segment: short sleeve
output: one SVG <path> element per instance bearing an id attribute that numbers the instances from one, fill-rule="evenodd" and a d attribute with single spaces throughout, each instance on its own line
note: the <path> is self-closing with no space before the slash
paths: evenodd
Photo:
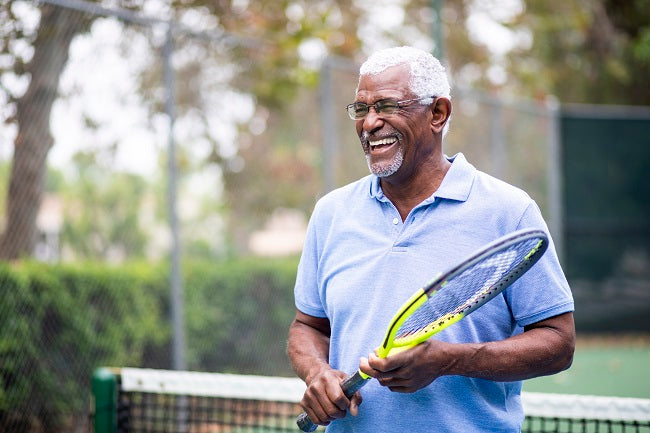
<path id="1" fill-rule="evenodd" d="M 318 280 L 318 266 L 320 253 L 318 239 L 318 213 L 319 206 L 317 205 L 308 224 L 307 232 L 297 272 L 296 281 L 294 289 L 295 305 L 298 310 L 308 315 L 316 317 L 326 317 L 326 315 L 320 295 Z"/>
<path id="2" fill-rule="evenodd" d="M 530 228 L 542 229 L 549 235 L 549 246 L 546 252 L 534 266 L 505 292 L 506 299 L 511 308 L 513 316 L 519 326 L 523 327 L 563 313 L 574 311 L 574 303 L 570 288 L 560 264 L 551 236 L 536 203 L 532 202 L 526 209 L 519 223 L 519 229 Z"/>

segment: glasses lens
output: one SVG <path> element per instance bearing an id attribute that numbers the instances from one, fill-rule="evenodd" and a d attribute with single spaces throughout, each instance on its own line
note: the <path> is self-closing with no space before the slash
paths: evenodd
<path id="1" fill-rule="evenodd" d="M 379 113 L 388 115 L 394 113 L 399 107 L 398 103 L 394 100 L 387 99 L 385 100 L 381 100 L 375 103 L 375 110 Z"/>
<path id="2" fill-rule="evenodd" d="M 367 104 L 357 102 L 347 106 L 349 116 L 353 119 L 357 120 L 361 119 L 367 115 L 369 111 L 369 107 Z"/>

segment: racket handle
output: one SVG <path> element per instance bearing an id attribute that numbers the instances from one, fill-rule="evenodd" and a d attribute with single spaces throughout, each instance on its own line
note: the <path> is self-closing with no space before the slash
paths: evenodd
<path id="1" fill-rule="evenodd" d="M 356 373 L 347 377 L 341 384 L 342 389 L 347 398 L 351 398 L 359 389 L 365 385 L 370 378 L 359 371 L 356 372 Z M 301 431 L 306 432 L 313 432 L 318 426 L 317 424 L 313 423 L 306 412 L 302 412 L 297 418 L 296 422 Z"/>
<path id="2" fill-rule="evenodd" d="M 318 426 L 317 424 L 313 423 L 306 412 L 302 412 L 297 418 L 296 423 L 301 431 L 306 432 L 311 432 L 315 431 Z"/>

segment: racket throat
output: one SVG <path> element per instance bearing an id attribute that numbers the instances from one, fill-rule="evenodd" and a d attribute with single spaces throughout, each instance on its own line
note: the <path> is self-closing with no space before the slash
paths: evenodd
<path id="1" fill-rule="evenodd" d="M 391 321 L 384 338 L 382 344 L 378 349 L 378 356 L 381 358 L 386 358 L 391 353 L 396 353 L 397 348 L 394 347 L 394 341 L 395 335 L 402 324 L 407 320 L 411 313 L 415 311 L 428 300 L 428 296 L 422 288 L 412 295 L 410 299 L 406 302 L 394 316 Z M 412 346 L 408 345 L 402 349 L 402 351 Z"/>

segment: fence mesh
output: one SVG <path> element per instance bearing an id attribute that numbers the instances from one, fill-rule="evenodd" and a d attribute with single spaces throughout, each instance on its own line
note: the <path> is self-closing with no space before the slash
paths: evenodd
<path id="1" fill-rule="evenodd" d="M 172 15 L 172 11 L 152 3 L 122 2 L 127 9 L 106 9 L 101 4 L 76 0 L 52 0 L 37 2 L 0 2 L 2 46 L 0 65 L 0 430 L 8 432 L 88 432 L 91 372 L 99 365 L 173 368 L 174 353 L 173 311 L 180 312 L 186 338 L 179 346 L 189 370 L 291 375 L 284 350 L 287 329 L 293 316 L 292 285 L 307 218 L 317 197 L 368 173 L 354 128 L 343 107 L 353 100 L 358 68 L 351 60 L 329 57 L 319 70 L 306 68 L 304 84 L 293 89 L 285 83 L 294 79 L 291 62 L 278 59 L 272 71 L 281 75 L 274 90 L 256 67 L 277 53 L 267 42 L 233 37 L 218 30 L 214 15 L 186 13 L 177 20 L 149 18 Z M 552 221 L 558 197 L 551 192 L 556 169 L 548 145 L 553 141 L 551 119 L 545 103 L 501 100 L 478 92 L 455 90 L 452 124 L 444 145 L 447 155 L 462 151 L 476 167 L 527 190 Z M 181 305 L 172 301 L 174 264 L 184 293 Z M 286 104 L 277 108 L 264 99 L 277 93 Z M 633 286 L 647 300 L 647 279 Z M 173 231 L 172 217 L 178 217 L 178 232 Z"/>

